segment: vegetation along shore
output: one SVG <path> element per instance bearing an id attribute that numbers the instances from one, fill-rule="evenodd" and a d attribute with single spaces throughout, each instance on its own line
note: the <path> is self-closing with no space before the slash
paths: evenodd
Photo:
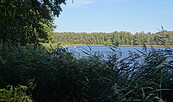
<path id="1" fill-rule="evenodd" d="M 106 33 L 102 32 L 87 33 L 81 32 L 83 33 L 68 32 L 58 33 L 54 33 L 49 37 L 51 43 L 60 43 L 63 45 L 72 44 L 70 45 L 79 44 L 84 44 L 82 45 L 86 46 L 86 44 L 93 46 L 139 46 L 144 45 L 157 47 L 158 46 L 165 46 L 172 47 L 173 45 L 173 31 L 168 31 L 164 30 L 159 32 L 153 33 L 148 33 L 140 32 L 133 34 L 132 33 L 123 31 L 119 32 Z"/>
<path id="2" fill-rule="evenodd" d="M 60 5 L 66 4 L 66 0 L 0 0 L 0 101 L 3 102 L 173 102 L 173 50 L 169 48 L 162 49 L 148 48 L 144 45 L 168 46 L 172 46 L 173 42 L 173 31 L 169 31 L 163 30 L 156 33 L 147 33 L 142 32 L 134 34 L 127 32 L 99 33 L 54 33 L 53 30 L 55 26 L 53 23 L 55 15 L 57 18 L 62 10 Z M 96 46 L 127 46 L 125 45 L 134 46 L 139 46 L 143 45 L 143 49 L 136 52 L 129 52 L 129 56 L 122 58 L 121 53 L 116 50 L 116 47 L 111 49 L 113 53 L 109 54 L 106 60 L 102 58 L 102 54 L 98 53 L 86 53 L 89 55 L 78 58 L 72 53 L 67 51 L 67 49 L 60 46 L 64 46 L 69 44 L 79 46 L 89 45 Z M 59 46 L 55 49 L 54 46 Z"/>

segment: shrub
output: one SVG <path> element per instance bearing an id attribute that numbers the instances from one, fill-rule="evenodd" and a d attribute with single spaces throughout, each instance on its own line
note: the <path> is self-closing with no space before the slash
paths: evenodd
<path id="1" fill-rule="evenodd" d="M 6 89 L 0 89 L 0 101 L 7 102 L 32 102 L 32 100 L 30 96 L 26 95 L 26 93 L 27 87 L 25 86 L 20 85 L 14 88 L 13 86 L 9 85 L 8 85 Z"/>

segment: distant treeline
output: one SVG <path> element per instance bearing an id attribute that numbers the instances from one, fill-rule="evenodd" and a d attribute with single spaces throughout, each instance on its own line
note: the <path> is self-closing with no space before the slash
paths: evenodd
<path id="1" fill-rule="evenodd" d="M 144 45 L 142 44 L 151 45 L 173 45 L 173 31 L 162 31 L 154 33 L 150 33 L 140 32 L 133 34 L 132 33 L 123 31 L 119 32 L 115 31 L 116 32 L 108 33 L 98 32 L 90 33 L 80 32 L 82 33 L 68 32 L 57 32 L 52 35 L 51 34 L 50 40 L 51 38 L 52 43 L 57 43 L 74 44 L 87 44 L 87 43 L 91 44 L 95 44 L 112 45 Z"/>

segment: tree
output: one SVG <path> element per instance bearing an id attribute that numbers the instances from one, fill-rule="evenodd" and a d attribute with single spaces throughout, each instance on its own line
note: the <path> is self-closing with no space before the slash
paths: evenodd
<path id="1" fill-rule="evenodd" d="M 57 18 L 62 10 L 60 6 L 62 4 L 66 4 L 65 1 L 67 0 L 0 0 L 0 34 L 0 40 L 2 44 L 6 44 L 9 45 L 11 44 L 16 45 L 18 44 L 25 45 L 28 43 L 38 44 L 40 42 L 44 40 L 48 40 L 48 31 L 49 31 L 54 27 L 53 24 L 53 16 L 57 16 Z"/>

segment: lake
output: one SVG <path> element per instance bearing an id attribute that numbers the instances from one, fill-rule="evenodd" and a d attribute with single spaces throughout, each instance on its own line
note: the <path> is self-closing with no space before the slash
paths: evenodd
<path id="1" fill-rule="evenodd" d="M 125 46 L 121 47 L 117 47 L 103 46 L 77 46 L 77 48 L 68 48 L 69 53 L 70 52 L 74 52 L 76 56 L 89 56 L 86 54 L 90 54 L 90 55 L 92 54 L 99 53 L 103 55 L 105 56 L 103 57 L 107 57 L 109 53 L 110 54 L 111 54 L 115 53 L 112 49 L 116 50 L 116 54 L 117 53 L 120 54 L 121 54 L 122 58 L 124 58 L 128 56 L 129 54 L 129 52 L 139 52 L 136 50 L 139 50 L 143 52 L 144 51 L 144 47 L 123 47 Z M 154 48 L 159 50 L 160 49 L 166 49 L 163 47 L 154 47 Z M 151 49 L 151 47 L 147 47 L 147 49 Z M 121 53 L 118 53 L 119 52 Z"/>

